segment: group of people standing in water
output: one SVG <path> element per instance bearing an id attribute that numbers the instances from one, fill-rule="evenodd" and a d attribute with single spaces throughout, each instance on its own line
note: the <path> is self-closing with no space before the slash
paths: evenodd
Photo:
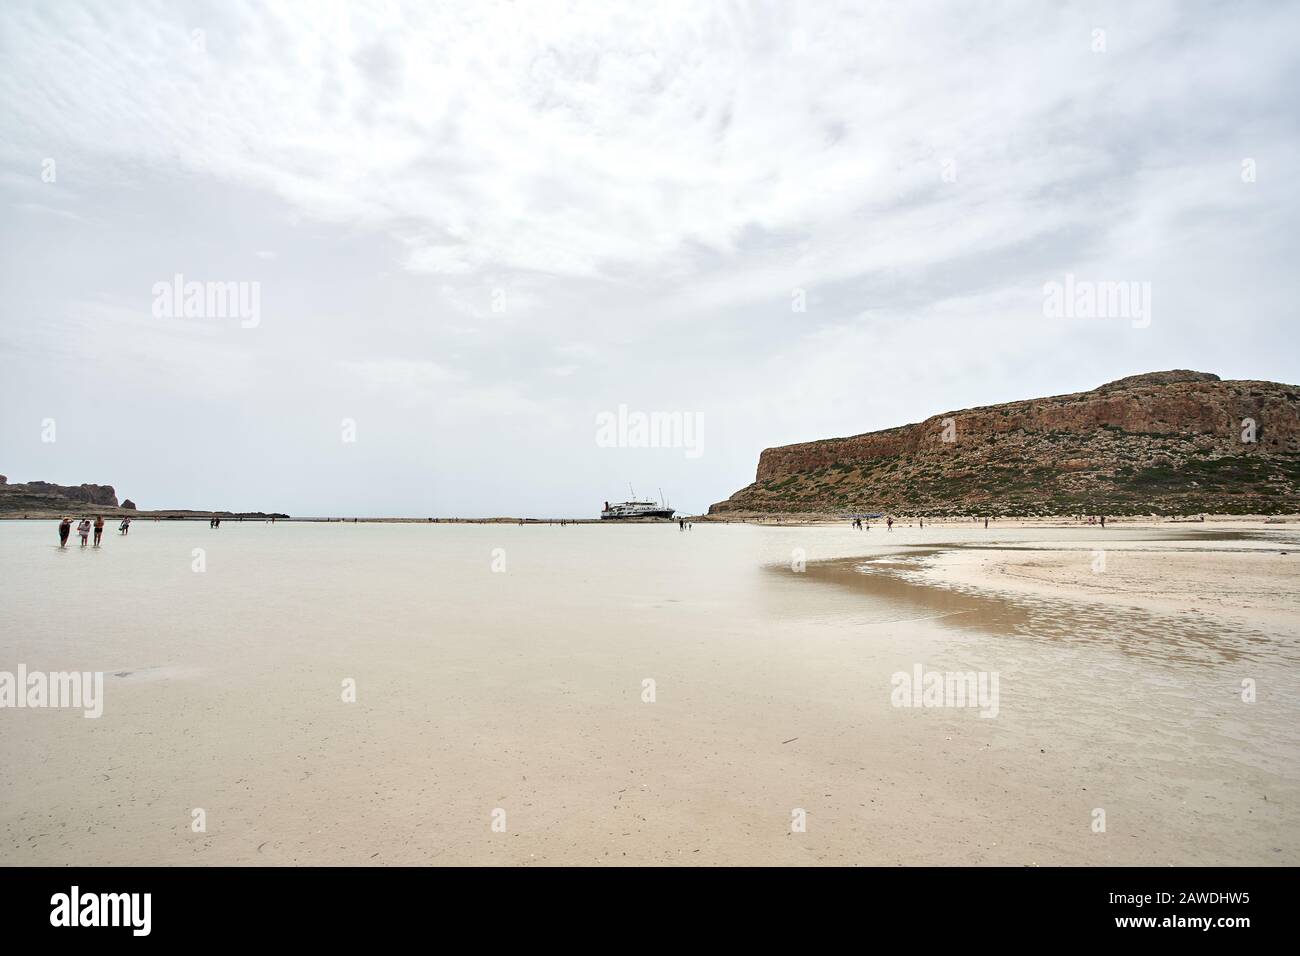
<path id="1" fill-rule="evenodd" d="M 869 523 L 864 525 L 864 519 L 860 517 L 854 517 L 852 520 L 852 527 L 856 530 L 870 530 Z M 892 526 L 894 522 L 892 516 L 886 517 L 887 530 L 892 531 Z M 921 525 L 923 528 L 923 519 Z"/>
<path id="2" fill-rule="evenodd" d="M 92 522 L 89 517 L 83 517 L 77 526 L 77 530 L 82 548 L 87 547 L 89 539 L 93 531 L 93 547 L 100 547 L 105 524 L 103 516 L 96 516 Z M 60 521 L 58 529 L 60 548 L 66 547 L 72 528 L 72 517 L 64 516 Z M 124 536 L 128 534 L 131 521 L 130 517 L 123 517 L 119 525 L 119 534 Z"/>

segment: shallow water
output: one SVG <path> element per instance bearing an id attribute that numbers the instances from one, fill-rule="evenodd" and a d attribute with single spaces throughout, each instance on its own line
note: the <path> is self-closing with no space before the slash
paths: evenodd
<path id="1" fill-rule="evenodd" d="M 487 863 L 1298 862 L 1296 717 L 1294 633 L 1219 633 L 1193 622 L 1127 613 L 1119 620 L 1080 605 L 994 597 L 925 586 L 908 577 L 908 563 L 939 547 L 1016 547 L 1107 546 L 1277 548 L 1282 532 L 1223 538 L 1193 529 L 850 529 L 846 527 L 507 525 L 184 523 L 137 521 L 126 539 L 109 532 L 101 550 L 58 549 L 54 522 L 0 522 L 0 669 L 104 671 L 104 717 L 54 710 L 0 710 L 0 861 L 42 863 Z M 893 707 L 890 677 L 919 663 L 927 668 L 1000 673 L 999 716 L 983 720 L 973 709 Z M 1260 704 L 1238 702 L 1242 674 L 1260 681 Z M 1091 811 L 1101 805 L 1111 814 L 1108 834 L 1090 832 Z M 791 833 L 793 809 L 808 811 L 808 832 Z M 494 810 L 509 814 L 506 833 L 491 830 Z M 195 808 L 205 810 L 207 831 L 191 828 Z M 356 682 L 355 704 L 341 698 L 347 680 Z"/>

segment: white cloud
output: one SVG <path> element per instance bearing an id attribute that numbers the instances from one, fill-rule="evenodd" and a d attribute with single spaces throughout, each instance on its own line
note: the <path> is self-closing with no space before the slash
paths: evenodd
<path id="1" fill-rule="evenodd" d="M 31 335 L 32 314 L 72 323 L 85 301 L 102 294 L 130 314 L 135 290 L 173 272 L 263 282 L 266 322 L 246 339 L 153 330 L 119 344 L 180 414 L 192 400 L 177 368 L 245 396 L 256 429 L 294 383 L 307 410 L 352 387 L 374 400 L 454 410 L 465 461 L 491 441 L 560 436 L 565 464 L 583 465 L 591 407 L 699 408 L 710 417 L 710 453 L 681 477 L 701 506 L 730 492 L 765 444 L 921 418 L 936 406 L 1051 391 L 1053 377 L 1093 383 L 1144 367 L 1195 366 L 1297 377 L 1288 350 L 1251 347 L 1290 334 L 1298 146 L 1293 116 L 1295 8 L 1264 3 L 1228 8 L 1113 3 L 970 5 L 864 4 L 342 3 L 279 5 L 58 4 L 11 0 L 0 8 L 0 201 L 16 213 L 0 226 L 0 276 L 10 294 L 0 308 L 0 338 L 20 344 L 34 383 L 67 343 Z M 1158 281 L 1158 317 L 1146 336 L 1043 323 L 1033 306 L 1042 282 L 1066 272 Z M 1258 160 L 1259 182 L 1240 182 L 1242 157 Z M 43 158 L 58 161 L 58 183 L 40 182 Z M 1107 53 L 1089 48 L 1096 25 L 1107 28 Z M 98 401 L 72 381 L 62 400 Z M 794 289 L 805 291 L 807 312 L 790 309 Z"/>
<path id="2" fill-rule="evenodd" d="M 464 380 L 465 374 L 431 361 L 394 359 L 370 359 L 357 361 L 343 361 L 339 363 L 341 369 L 357 378 L 365 387 L 375 390 L 396 392 L 406 399 L 421 401 L 431 400 L 444 391 L 447 385 Z"/>
<path id="3" fill-rule="evenodd" d="M 1146 66 L 1089 52 L 1089 17 L 1067 9 L 1044 30 L 1043 14 L 1006 15 L 972 37 L 967 18 L 934 16 L 928 9 L 882 8 L 848 20 L 833 10 L 811 12 L 799 26 L 778 6 L 759 18 L 722 6 L 684 5 L 619 12 L 600 5 L 454 5 L 444 10 L 378 4 L 365 14 L 350 4 L 227 11 L 217 6 L 185 20 L 167 8 L 125 7 L 113 18 L 55 18 L 19 7 L 6 15 L 17 37 L 4 87 L 20 141 L 72 141 L 136 161 L 178 163 L 195 171 L 274 190 L 315 218 L 391 226 L 418 222 L 425 237 L 410 241 L 405 267 L 444 275 L 502 268 L 590 278 L 659 266 L 697 245 L 736 257 L 753 229 L 813 237 L 801 261 L 813 280 L 845 270 L 843 240 L 874 244 L 872 260 L 937 262 L 972 242 L 999 246 L 1043 228 L 1031 198 L 1107 161 L 1105 146 L 1078 151 L 1144 111 L 1133 103 L 1179 97 L 1178 89 L 1130 83 Z M 1173 13 L 1129 13 L 1110 32 L 1131 46 L 1159 41 Z M 940 189 L 939 164 L 956 160 L 960 187 Z M 189 34 L 203 20 L 204 44 L 196 50 Z M 796 29 L 808 38 L 803 54 L 789 40 Z M 1213 36 L 1204 36 L 1203 53 L 1221 52 Z"/>

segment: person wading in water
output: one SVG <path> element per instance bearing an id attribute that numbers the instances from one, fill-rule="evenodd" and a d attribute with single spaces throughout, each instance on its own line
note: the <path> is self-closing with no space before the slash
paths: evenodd
<path id="1" fill-rule="evenodd" d="M 60 543 L 59 547 L 62 548 L 66 547 L 67 541 L 71 531 L 71 518 L 66 516 L 61 519 L 58 530 Z"/>

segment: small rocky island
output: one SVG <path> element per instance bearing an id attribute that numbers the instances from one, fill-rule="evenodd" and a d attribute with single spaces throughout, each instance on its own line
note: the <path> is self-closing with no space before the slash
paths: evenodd
<path id="1" fill-rule="evenodd" d="M 153 511 L 140 511 L 131 499 L 119 501 L 113 485 L 87 484 L 71 486 L 39 481 L 10 484 L 6 476 L 0 474 L 0 518 L 43 518 L 58 517 L 65 514 L 74 515 L 94 514 L 119 517 L 156 517 L 166 519 L 200 518 L 208 516 L 262 518 L 288 518 L 288 514 L 256 512 L 236 512 L 172 509 Z"/>

